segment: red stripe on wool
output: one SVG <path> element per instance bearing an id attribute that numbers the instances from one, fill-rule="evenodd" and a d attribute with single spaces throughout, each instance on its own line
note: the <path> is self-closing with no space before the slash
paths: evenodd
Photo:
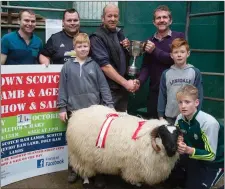
<path id="1" fill-rule="evenodd" d="M 146 121 L 139 121 L 138 123 L 138 127 L 134 133 L 132 137 L 133 140 L 137 140 L 138 139 L 137 136 L 142 127 Z"/>

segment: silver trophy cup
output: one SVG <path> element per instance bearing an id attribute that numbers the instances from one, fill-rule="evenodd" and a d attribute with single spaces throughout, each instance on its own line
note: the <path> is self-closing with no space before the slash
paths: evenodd
<path id="1" fill-rule="evenodd" d="M 131 40 L 130 43 L 129 52 L 130 56 L 134 57 L 133 58 L 133 62 L 132 65 L 128 67 L 128 75 L 134 77 L 136 77 L 139 72 L 139 70 L 136 66 L 135 64 L 136 60 L 136 57 L 141 56 L 143 54 L 144 50 L 145 42 L 135 40 Z"/>

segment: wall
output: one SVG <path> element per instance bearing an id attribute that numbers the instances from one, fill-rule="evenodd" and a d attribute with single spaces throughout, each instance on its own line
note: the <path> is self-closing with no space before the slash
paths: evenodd
<path id="1" fill-rule="evenodd" d="M 216 15 L 214 16 L 194 17 L 190 19 L 189 42 L 192 49 L 205 49 L 224 50 L 224 15 Z M 200 53 L 192 52 L 190 57 L 189 62 L 198 68 L 203 72 L 213 72 L 224 73 L 224 53 Z M 211 76 L 203 75 L 204 96 L 224 99 L 224 76 Z M 224 11 L 224 2 L 214 1 L 216 2 L 192 2 L 191 11 L 192 14 L 197 13 L 211 12 L 220 11 Z M 224 102 L 221 102 L 209 100 L 204 100 L 203 105 L 203 110 L 219 118 L 224 118 Z"/>

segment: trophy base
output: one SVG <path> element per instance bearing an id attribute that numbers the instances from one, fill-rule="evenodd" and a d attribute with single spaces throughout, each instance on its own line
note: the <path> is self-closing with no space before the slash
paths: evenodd
<path id="1" fill-rule="evenodd" d="M 131 66 L 129 67 L 128 68 L 128 74 L 127 72 L 128 76 L 129 76 L 133 78 L 136 78 L 137 77 L 139 73 L 139 69 L 137 67 Z"/>

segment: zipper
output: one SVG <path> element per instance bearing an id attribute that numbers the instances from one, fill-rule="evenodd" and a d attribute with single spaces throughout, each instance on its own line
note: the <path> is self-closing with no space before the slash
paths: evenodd
<path id="1" fill-rule="evenodd" d="M 80 64 L 80 76 L 81 78 L 82 70 L 82 65 L 84 64 Z"/>

